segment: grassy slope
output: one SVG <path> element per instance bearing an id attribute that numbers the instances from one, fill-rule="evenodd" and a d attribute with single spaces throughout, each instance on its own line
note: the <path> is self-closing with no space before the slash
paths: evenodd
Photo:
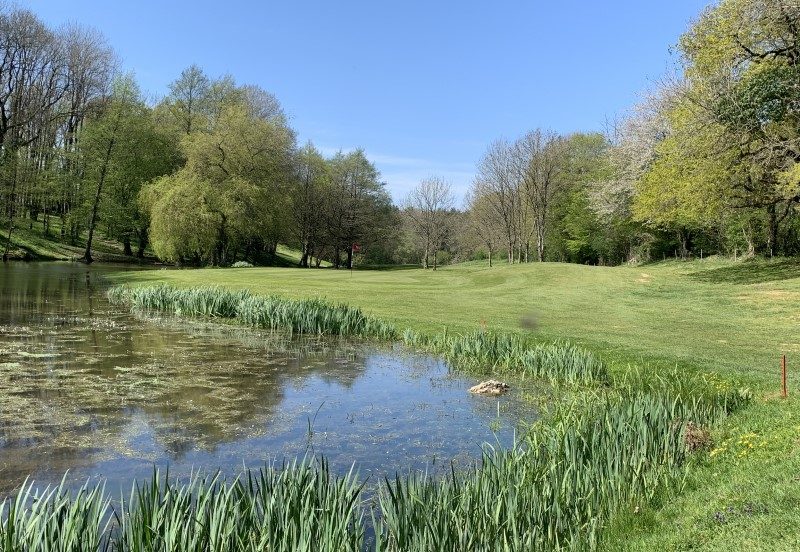
<path id="1" fill-rule="evenodd" d="M 78 260 L 84 256 L 87 237 L 85 231 L 74 245 L 60 239 L 60 220 L 51 217 L 52 226 L 49 237 L 44 234 L 44 226 L 42 221 L 18 220 L 12 237 L 11 258 L 16 259 L 53 260 Z M 124 255 L 122 243 L 104 238 L 102 231 L 98 229 L 93 240 L 93 257 L 100 262 L 151 263 L 158 261 L 148 249 L 144 261 L 137 258 Z M 300 264 L 301 252 L 284 246 L 278 246 L 275 266 L 294 267 Z M 0 254 L 5 248 L 8 230 L 0 226 Z M 331 263 L 323 262 L 322 266 L 328 267 Z"/>
<path id="2" fill-rule="evenodd" d="M 703 454 L 692 468 L 683 494 L 664 498 L 660 507 L 642 509 L 620 521 L 607 540 L 608 548 L 645 550 L 664 549 L 800 549 L 800 445 L 800 404 L 794 396 L 785 402 L 776 397 L 779 353 L 788 353 L 791 366 L 800 366 L 800 262 L 736 263 L 708 260 L 689 263 L 669 262 L 650 266 L 609 268 L 559 264 L 487 267 L 483 264 L 467 264 L 438 270 L 354 271 L 279 269 L 174 270 L 118 274 L 119 281 L 139 282 L 157 280 L 182 285 L 216 284 L 295 297 L 320 296 L 357 305 L 400 326 L 424 331 L 465 330 L 481 326 L 516 331 L 523 317 L 536 318 L 538 334 L 545 338 L 568 338 L 600 351 L 620 369 L 628 362 L 645 363 L 657 370 L 675 366 L 694 367 L 743 380 L 755 390 L 756 404 L 715 431 L 717 453 Z"/>
<path id="3" fill-rule="evenodd" d="M 78 260 L 84 255 L 87 236 L 83 234 L 75 245 L 60 240 L 60 220 L 53 218 L 50 236 L 45 236 L 42 221 L 35 221 L 31 226 L 31 221 L 27 219 L 17 221 L 15 230 L 12 234 L 11 258 L 20 259 L 57 260 Z M 106 240 L 98 230 L 93 241 L 93 256 L 97 261 L 135 263 L 142 262 L 137 258 L 124 255 L 122 244 L 112 240 Z M 7 228 L 3 227 L 0 231 L 0 252 L 4 250 L 7 239 Z M 156 260 L 151 257 L 146 260 L 150 262 Z"/>

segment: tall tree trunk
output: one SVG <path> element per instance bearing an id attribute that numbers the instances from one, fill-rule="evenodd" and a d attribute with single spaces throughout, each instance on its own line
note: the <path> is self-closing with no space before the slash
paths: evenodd
<path id="1" fill-rule="evenodd" d="M 686 260 L 688 256 L 688 242 L 689 238 L 688 231 L 684 228 L 678 229 L 678 237 L 680 248 L 680 256 L 681 260 Z"/>
<path id="2" fill-rule="evenodd" d="M 770 257 L 773 257 L 775 252 L 778 233 L 777 205 L 773 204 L 767 207 L 769 231 L 768 242 L 768 252 Z"/>
<path id="3" fill-rule="evenodd" d="M 347 250 L 347 268 L 352 270 L 353 266 L 353 249 L 351 245 Z"/>
<path id="4" fill-rule="evenodd" d="M 136 255 L 139 259 L 143 259 L 148 240 L 148 233 L 146 228 L 138 230 L 138 240 L 137 251 Z"/>
<path id="5" fill-rule="evenodd" d="M 543 225 L 537 225 L 537 254 L 538 262 L 544 262 L 545 246 L 545 241 L 544 230 Z"/>
<path id="6" fill-rule="evenodd" d="M 435 271 L 437 268 L 437 255 L 438 249 L 436 248 L 434 248 L 433 253 L 433 270 Z"/>
<path id="7" fill-rule="evenodd" d="M 489 268 L 490 267 L 491 269 L 492 265 L 492 248 L 490 244 L 488 247 Z"/>
<path id="8" fill-rule="evenodd" d="M 93 204 L 85 253 L 83 258 L 86 263 L 92 263 L 93 259 L 91 253 L 94 232 L 97 220 L 97 214 L 102 192 L 112 153 L 116 138 L 116 134 L 119 122 L 117 121 L 108 144 L 105 154 L 99 177 Z"/>
<path id="9" fill-rule="evenodd" d="M 9 224 L 6 245 L 2 258 L 5 263 L 8 259 L 11 245 L 11 241 L 14 225 L 15 204 L 15 200 L 17 180 L 17 163 L 15 158 L 14 161 L 14 167 L 11 190 L 9 197 Z"/>

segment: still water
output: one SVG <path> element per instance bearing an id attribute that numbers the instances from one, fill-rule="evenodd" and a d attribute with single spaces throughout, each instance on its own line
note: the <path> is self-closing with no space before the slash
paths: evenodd
<path id="1" fill-rule="evenodd" d="M 361 476 L 374 480 L 415 469 L 449 469 L 450 464 L 467 465 L 479 458 L 483 442 L 507 448 L 537 414 L 526 395 L 536 393 L 532 383 L 513 382 L 513 392 L 498 399 L 470 395 L 467 390 L 477 379 L 452 374 L 444 361 L 393 347 L 324 340 L 288 340 L 272 334 L 225 324 L 135 316 L 106 302 L 104 273 L 119 268 L 62 263 L 10 263 L 0 267 L 0 494 L 13 490 L 28 476 L 43 484 L 59 481 L 66 470 L 71 484 L 100 479 L 108 480 L 111 488 L 151 475 L 154 465 L 178 476 L 197 469 L 237 474 L 244 468 L 307 454 L 325 455 L 336 472 L 346 472 L 354 463 Z"/>

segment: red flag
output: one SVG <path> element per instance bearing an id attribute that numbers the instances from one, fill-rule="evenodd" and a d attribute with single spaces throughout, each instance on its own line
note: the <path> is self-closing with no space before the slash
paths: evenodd
<path id="1" fill-rule="evenodd" d="M 353 245 L 352 243 L 352 250 L 355 254 L 356 253 L 361 251 L 361 246 L 358 244 L 354 243 Z"/>

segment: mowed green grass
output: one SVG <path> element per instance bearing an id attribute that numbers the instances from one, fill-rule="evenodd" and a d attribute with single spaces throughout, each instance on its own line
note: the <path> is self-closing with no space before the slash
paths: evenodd
<path id="1" fill-rule="evenodd" d="M 754 404 L 714 430 L 714 451 L 701 452 L 690 466 L 684 490 L 678 494 L 660 497 L 653 505 L 631 505 L 630 516 L 623 516 L 604 541 L 609 550 L 800 550 L 800 386 L 800 333 L 800 262 L 792 260 L 739 262 L 711 259 L 691 262 L 668 262 L 636 267 L 597 267 L 551 263 L 489 267 L 484 263 L 470 263 L 429 271 L 418 269 L 362 271 L 267 268 L 140 271 L 114 274 L 118 283 L 164 282 L 182 286 L 217 285 L 291 297 L 318 297 L 356 305 L 403 328 L 425 332 L 466 331 L 481 327 L 511 331 L 530 331 L 543 339 L 570 339 L 599 352 L 619 371 L 634 363 L 656 370 L 680 369 L 713 372 L 754 390 Z M 779 357 L 785 353 L 789 358 L 791 396 L 787 401 L 779 398 Z M 536 320 L 535 330 L 522 329 L 523 319 Z"/>
<path id="2" fill-rule="evenodd" d="M 781 264 L 782 271 L 770 270 L 770 264 L 759 265 L 765 269 L 749 275 L 750 265 L 711 260 L 691 263 L 666 263 L 641 267 L 599 267 L 553 263 L 491 267 L 475 263 L 446 267 L 436 271 L 416 269 L 376 271 L 276 268 L 165 270 L 117 274 L 119 282 L 165 282 L 183 286 L 214 285 L 297 298 L 318 297 L 359 306 L 367 312 L 389 320 L 402 329 L 408 327 L 422 332 L 465 331 L 484 326 L 491 329 L 520 330 L 523 317 L 536 321 L 535 334 L 547 339 L 563 337 L 612 354 L 670 365 L 684 363 L 710 370 L 733 372 L 758 381 L 774 380 L 781 352 L 800 356 L 800 263 Z"/>

